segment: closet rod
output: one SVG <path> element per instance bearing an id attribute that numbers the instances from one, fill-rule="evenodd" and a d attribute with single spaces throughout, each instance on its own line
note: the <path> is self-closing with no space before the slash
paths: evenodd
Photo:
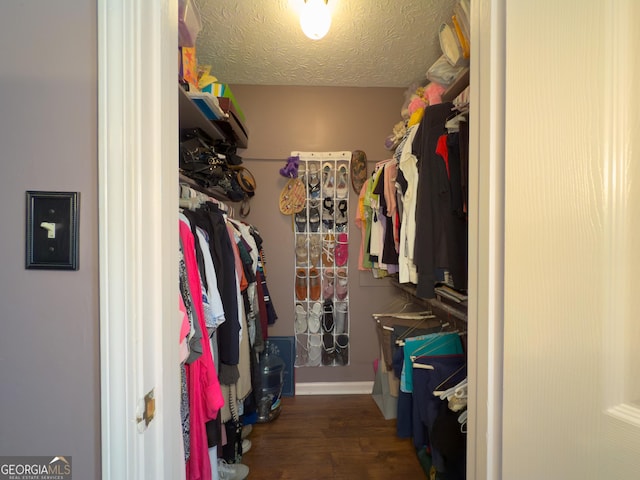
<path id="1" fill-rule="evenodd" d="M 467 316 L 466 309 L 463 311 L 446 304 L 437 299 L 427 299 L 416 296 L 415 289 L 407 285 L 399 283 L 397 279 L 391 277 L 390 283 L 397 288 L 406 292 L 412 295 L 416 301 L 433 309 L 438 310 L 455 318 L 466 323 L 468 318 Z"/>

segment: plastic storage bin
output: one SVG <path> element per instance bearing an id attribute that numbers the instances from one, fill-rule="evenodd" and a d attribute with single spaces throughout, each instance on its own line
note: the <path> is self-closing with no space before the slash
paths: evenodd
<path id="1" fill-rule="evenodd" d="M 179 25 L 179 46 L 194 47 L 196 43 L 196 39 L 202 27 L 200 15 L 194 0 L 179 0 L 179 9 L 178 13 Z"/>

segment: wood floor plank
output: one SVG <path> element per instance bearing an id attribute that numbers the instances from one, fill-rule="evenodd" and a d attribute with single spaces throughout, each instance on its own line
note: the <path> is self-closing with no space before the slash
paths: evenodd
<path id="1" fill-rule="evenodd" d="M 242 462 L 250 468 L 249 479 L 290 480 L 386 480 L 390 478 L 416 480 L 427 478 L 417 458 L 411 440 L 396 437 L 396 420 L 385 420 L 371 395 L 332 395 L 328 396 L 300 396 L 283 398 L 281 414 L 277 419 L 269 423 L 255 425 L 249 439 L 252 443 L 251 450 L 243 456 Z"/>

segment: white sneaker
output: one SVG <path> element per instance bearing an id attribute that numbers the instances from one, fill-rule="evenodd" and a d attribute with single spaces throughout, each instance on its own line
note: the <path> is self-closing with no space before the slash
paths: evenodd
<path id="1" fill-rule="evenodd" d="M 218 472 L 219 480 L 242 480 L 246 479 L 249 473 L 249 467 L 243 464 L 228 464 L 224 459 L 218 459 Z"/>
<path id="2" fill-rule="evenodd" d="M 243 455 L 247 453 L 251 448 L 252 444 L 250 440 L 248 439 L 243 439 L 242 442 L 242 453 Z"/>
<path id="3" fill-rule="evenodd" d="M 252 424 L 248 424 L 243 426 L 241 434 L 241 438 L 243 439 L 247 438 L 252 431 L 253 427 L 253 425 Z"/>

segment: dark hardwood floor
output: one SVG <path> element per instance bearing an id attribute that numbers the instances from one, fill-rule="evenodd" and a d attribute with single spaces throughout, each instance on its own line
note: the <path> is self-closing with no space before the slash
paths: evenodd
<path id="1" fill-rule="evenodd" d="M 297 480 L 307 479 L 312 480 L 328 479 L 341 480 L 382 480 L 395 479 L 410 480 L 427 478 L 418 461 L 410 439 L 397 438 L 395 420 L 385 420 L 371 395 L 309 396 L 284 397 L 281 412 L 278 418 L 269 423 L 255 424 L 249 438 L 252 443 L 251 450 L 243 456 L 242 462 L 250 468 L 249 479 L 260 480 L 286 479 Z"/>

